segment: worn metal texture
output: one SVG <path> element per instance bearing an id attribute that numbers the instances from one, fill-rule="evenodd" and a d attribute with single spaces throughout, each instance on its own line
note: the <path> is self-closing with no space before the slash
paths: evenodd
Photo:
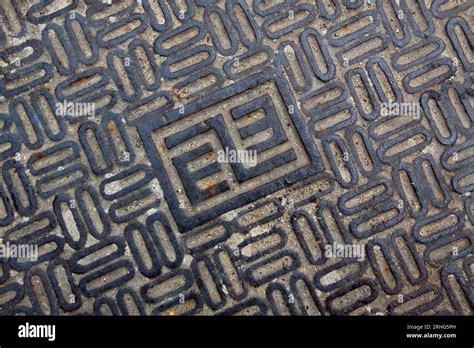
<path id="1" fill-rule="evenodd" d="M 3 254 L 0 258 L 0 314 L 75 315 L 83 314 L 104 315 L 470 315 L 473 309 L 474 169 L 474 48 L 472 0 L 226 0 L 0 0 L 0 235 Z M 256 155 L 253 162 L 228 157 L 231 152 Z M 19 247 L 31 248 L 33 254 L 20 258 Z"/>

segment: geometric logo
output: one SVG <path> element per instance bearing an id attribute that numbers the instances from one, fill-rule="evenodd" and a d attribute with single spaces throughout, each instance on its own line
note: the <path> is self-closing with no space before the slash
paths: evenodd
<path id="1" fill-rule="evenodd" d="M 242 81 L 223 88 L 212 94 L 178 108 L 166 111 L 140 124 L 138 130 L 154 170 L 180 231 L 184 233 L 222 214 L 261 198 L 288 185 L 304 179 L 323 170 L 323 165 L 316 147 L 299 112 L 286 80 L 276 75 L 273 70 L 267 70 Z M 217 163 L 217 153 L 223 149 L 257 151 L 257 163 L 253 166 L 243 163 Z"/>

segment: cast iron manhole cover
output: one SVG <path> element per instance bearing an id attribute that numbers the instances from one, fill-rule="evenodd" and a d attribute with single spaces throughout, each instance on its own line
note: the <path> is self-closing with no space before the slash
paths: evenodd
<path id="1" fill-rule="evenodd" d="M 2 0 L 0 4 L 0 314 L 80 314 L 147 315 L 218 314 L 320 315 L 469 315 L 473 310 L 474 138 L 474 68 L 473 1 L 435 0 L 226 0 Z"/>

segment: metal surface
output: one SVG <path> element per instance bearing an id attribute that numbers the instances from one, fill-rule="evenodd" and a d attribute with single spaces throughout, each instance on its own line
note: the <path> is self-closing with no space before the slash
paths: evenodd
<path id="1" fill-rule="evenodd" d="M 1 0 L 0 5 L 0 234 L 3 250 L 21 246 L 37 252 L 34 257 L 0 257 L 0 313 L 54 315 L 103 314 L 126 315 L 235 314 L 302 315 L 410 315 L 473 314 L 474 169 L 473 1 L 357 0 L 266 1 L 158 0 L 99 1 L 89 0 Z M 228 157 L 231 152 L 256 155 L 253 162 Z"/>

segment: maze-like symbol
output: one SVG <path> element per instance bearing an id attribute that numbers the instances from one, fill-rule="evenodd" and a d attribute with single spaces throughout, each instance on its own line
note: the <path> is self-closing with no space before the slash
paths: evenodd
<path id="1" fill-rule="evenodd" d="M 310 141 L 310 136 L 302 118 L 296 110 L 294 100 L 285 81 L 280 77 L 274 77 L 271 70 L 264 74 L 257 74 L 246 80 L 221 89 L 217 92 L 201 98 L 191 103 L 165 113 L 164 118 L 168 121 L 164 126 L 159 119 L 141 124 L 138 128 L 149 158 L 164 191 L 166 199 L 181 231 L 185 232 L 229 211 L 252 202 L 284 187 L 290 182 L 296 182 L 323 170 L 323 165 L 316 147 Z M 257 158 L 254 167 L 240 162 L 234 163 L 219 163 L 211 158 L 217 156 L 217 148 L 235 150 L 257 151 Z M 206 155 L 210 164 L 189 171 L 188 164 Z M 271 133 L 263 140 L 253 140 L 262 133 Z M 222 174 L 218 180 L 212 181 L 212 175 Z M 258 111 L 262 114 L 253 122 Z M 303 150 L 296 153 L 296 146 Z M 240 122 L 250 118 L 244 125 Z M 292 105 L 289 111 L 287 105 Z"/>
<path id="2" fill-rule="evenodd" d="M 80 314 L 145 315 L 211 314 L 336 315 L 469 315 L 473 309 L 474 169 L 473 0 L 268 0 L 4 0 L 0 4 L 0 314 L 77 315 Z"/>

